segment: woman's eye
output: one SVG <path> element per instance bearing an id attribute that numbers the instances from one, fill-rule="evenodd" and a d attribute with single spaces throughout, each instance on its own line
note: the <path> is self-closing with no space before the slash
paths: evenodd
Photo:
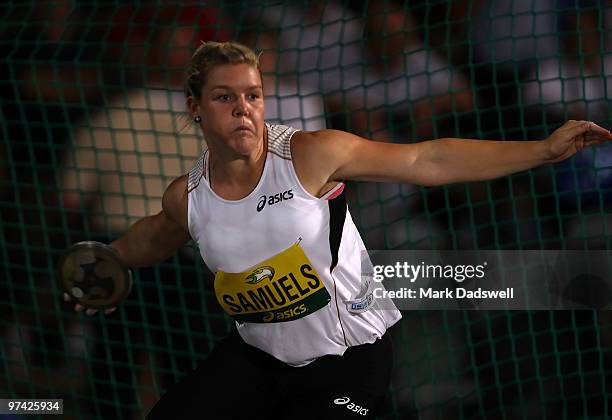
<path id="1" fill-rule="evenodd" d="M 225 94 L 223 95 L 219 95 L 215 98 L 218 100 L 223 101 L 229 101 L 230 97 L 230 96 Z"/>
<path id="2" fill-rule="evenodd" d="M 261 95 L 257 94 L 254 93 L 249 95 L 249 99 L 253 100 L 257 100 L 260 96 Z"/>

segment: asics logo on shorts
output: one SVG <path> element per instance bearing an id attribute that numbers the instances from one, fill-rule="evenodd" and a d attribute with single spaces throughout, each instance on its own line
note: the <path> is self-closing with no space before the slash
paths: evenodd
<path id="1" fill-rule="evenodd" d="M 339 405 L 343 405 L 349 410 L 357 414 L 362 416 L 366 416 L 368 412 L 369 409 L 363 407 L 350 402 L 350 398 L 346 396 L 345 396 L 334 399 L 334 404 Z"/>
<path id="2" fill-rule="evenodd" d="M 292 189 L 289 190 L 267 196 L 268 195 L 262 195 L 259 200 L 256 208 L 257 212 L 261 212 L 264 208 L 266 204 L 271 205 L 277 204 L 277 203 L 291 199 L 294 197 Z"/>
<path id="3" fill-rule="evenodd" d="M 347 397 L 339 397 L 341 398 L 336 398 L 334 401 L 334 403 L 338 405 L 342 405 L 346 404 L 350 402 L 350 399 Z"/>

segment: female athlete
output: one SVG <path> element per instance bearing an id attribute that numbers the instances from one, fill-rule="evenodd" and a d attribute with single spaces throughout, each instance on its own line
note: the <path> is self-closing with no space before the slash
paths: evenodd
<path id="1" fill-rule="evenodd" d="M 610 132 L 588 121 L 569 121 L 542 141 L 490 141 L 445 138 L 413 144 L 394 144 L 370 141 L 338 130 L 302 132 L 286 126 L 265 123 L 263 89 L 257 54 L 239 43 L 204 42 L 193 55 L 185 85 L 189 114 L 202 130 L 208 146 L 189 173 L 174 180 L 164 194 L 161 211 L 134 224 L 126 234 L 112 243 L 127 266 L 149 266 L 164 260 L 191 239 L 198 243 L 202 258 L 215 274 L 214 291 L 222 308 L 236 320 L 236 330 L 221 342 L 196 369 L 164 395 L 150 413 L 148 419 L 227 418 L 371 418 L 383 403 L 389 384 L 392 360 L 392 347 L 387 330 L 402 317 L 393 306 L 372 297 L 367 279 L 362 274 L 365 247 L 349 213 L 343 194 L 344 180 L 404 182 L 427 186 L 491 179 L 568 158 L 582 148 L 612 139 Z"/>

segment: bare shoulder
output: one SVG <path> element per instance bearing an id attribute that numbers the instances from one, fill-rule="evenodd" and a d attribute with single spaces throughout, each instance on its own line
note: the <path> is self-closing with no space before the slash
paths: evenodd
<path id="1" fill-rule="evenodd" d="M 315 153 L 328 153 L 335 150 L 354 146 L 361 142 L 367 142 L 368 140 L 344 131 L 332 129 L 327 129 L 323 130 L 306 132 L 301 131 L 294 134 L 292 141 L 292 153 L 297 154 L 306 153 L 310 154 Z"/>
<path id="2" fill-rule="evenodd" d="M 319 181 L 325 180 L 325 182 L 340 181 L 351 179 L 360 179 L 361 169 L 358 165 L 359 161 L 365 161 L 377 154 L 383 153 L 384 143 L 369 140 L 341 130 L 327 129 L 319 131 L 298 133 L 294 135 L 295 139 L 292 143 L 292 154 L 296 169 L 301 178 L 318 177 Z M 357 171 L 351 169 L 357 167 Z"/>
<path id="3" fill-rule="evenodd" d="M 188 229 L 187 215 L 188 207 L 188 196 L 187 187 L 188 175 L 183 175 L 172 181 L 172 183 L 167 187 L 162 200 L 162 207 L 163 211 L 169 219 L 180 225 L 186 230 Z"/>
<path id="4" fill-rule="evenodd" d="M 301 131 L 294 134 L 291 141 L 291 151 L 294 168 L 302 186 L 311 194 L 318 197 L 322 195 L 334 185 L 331 175 L 334 171 L 334 161 L 333 157 L 337 155 L 341 149 L 338 144 L 338 138 L 343 137 L 342 132 L 335 130 L 320 130 L 322 131 L 305 132 Z"/>
<path id="5" fill-rule="evenodd" d="M 366 143 L 370 141 L 344 131 L 329 129 L 323 130 L 310 132 L 299 132 L 295 134 L 292 139 L 292 156 L 294 160 L 303 161 L 307 164 L 330 165 L 332 166 L 339 161 L 353 148 L 364 142 Z"/>
<path id="6" fill-rule="evenodd" d="M 330 129 L 313 132 L 295 133 L 295 139 L 292 143 L 292 154 L 296 171 L 302 182 L 312 181 L 314 186 L 324 183 L 349 180 L 380 181 L 391 181 L 412 180 L 409 169 L 417 158 L 420 148 L 412 144 L 398 144 L 370 140 L 344 131 Z"/>

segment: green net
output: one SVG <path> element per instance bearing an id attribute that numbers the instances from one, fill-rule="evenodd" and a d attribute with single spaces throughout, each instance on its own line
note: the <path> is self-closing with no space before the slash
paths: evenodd
<path id="1" fill-rule="evenodd" d="M 200 263 L 198 251 L 189 245 L 165 263 L 135 272 L 135 286 L 129 298 L 113 316 L 84 317 L 62 301 L 55 285 L 57 258 L 68 245 L 83 239 L 110 241 L 140 217 L 159 211 L 162 191 L 175 176 L 186 172 L 203 146 L 202 138 L 184 114 L 183 69 L 199 40 L 238 40 L 259 50 L 267 97 L 267 119 L 307 129 L 338 128 L 379 140 L 406 143 L 439 137 L 527 139 L 544 137 L 566 119 L 590 119 L 609 127 L 612 60 L 609 50 L 611 9 L 602 1 L 547 0 L 366 2 L 333 0 L 296 2 L 94 1 L 6 1 L 0 11 L 0 287 L 0 398 L 63 398 L 66 419 L 143 418 L 164 390 L 196 365 L 232 326 L 214 298 L 208 270 Z M 612 321 L 607 311 L 509 312 L 409 311 L 394 331 L 396 359 L 390 395 L 381 418 L 455 418 L 608 417 L 612 366 Z M 609 249 L 612 155 L 608 146 L 582 152 L 563 164 L 544 167 L 494 181 L 429 188 L 410 185 L 349 183 L 350 209 L 369 249 Z"/>

